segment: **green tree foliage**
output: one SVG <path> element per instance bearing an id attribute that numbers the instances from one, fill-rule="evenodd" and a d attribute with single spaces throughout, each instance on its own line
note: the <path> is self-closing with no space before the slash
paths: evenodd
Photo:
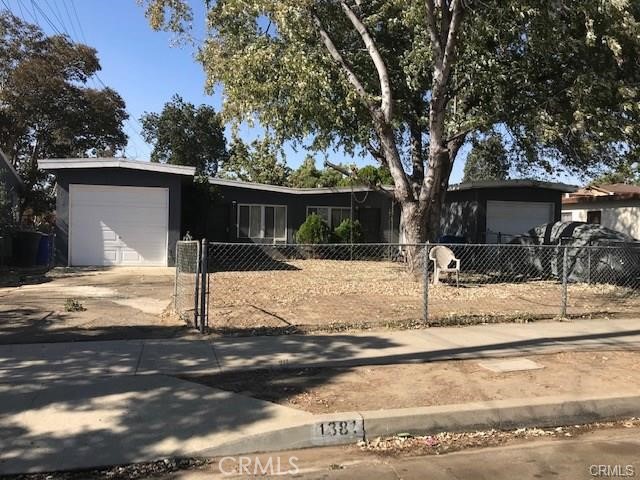
<path id="1" fill-rule="evenodd" d="M 367 185 L 377 185 L 381 186 L 386 185 L 393 185 L 393 180 L 387 167 L 383 165 L 376 167 L 372 165 L 368 165 L 357 170 L 355 177 L 357 183 Z"/>
<path id="2" fill-rule="evenodd" d="M 51 177 L 37 168 L 37 159 L 49 157 L 81 157 L 94 155 L 99 151 L 118 151 L 126 145 L 127 138 L 123 130 L 123 123 L 128 117 L 123 99 L 113 90 L 108 88 L 99 89 L 86 87 L 86 83 L 100 68 L 96 51 L 88 46 L 74 43 L 66 36 L 46 36 L 39 27 L 24 22 L 6 10 L 0 12 L 0 147 L 8 156 L 26 185 L 26 196 L 23 207 L 32 207 L 37 214 L 51 209 L 53 194 Z"/>
<path id="3" fill-rule="evenodd" d="M 249 146 L 241 138 L 234 134 L 231 141 L 228 160 L 221 169 L 220 176 L 224 178 L 275 185 L 287 185 L 291 170 L 286 164 L 282 152 L 272 141 L 269 137 L 253 141 Z"/>
<path id="4" fill-rule="evenodd" d="M 310 214 L 295 234 L 295 239 L 298 244 L 321 244 L 328 243 L 332 233 L 329 226 L 321 217 L 316 214 Z"/>
<path id="5" fill-rule="evenodd" d="M 473 134 L 499 128 L 509 136 L 510 158 L 520 170 L 539 169 L 552 173 L 562 170 L 582 174 L 605 162 L 613 164 L 623 158 L 637 158 L 640 144 L 640 65 L 638 58 L 640 31 L 640 2 L 628 0 L 571 0 L 542 2 L 538 0 L 371 0 L 222 0 L 206 3 L 209 33 L 201 54 L 210 89 L 221 83 L 225 96 L 224 116 L 233 121 L 257 120 L 281 141 L 308 142 L 317 150 L 339 146 L 349 151 L 367 151 L 389 170 L 395 187 L 392 194 L 400 206 L 406 240 L 411 243 L 437 237 L 443 199 L 458 151 Z M 184 25 L 186 2 L 175 0 L 139 0 L 148 5 L 152 27 L 179 30 L 175 25 Z"/>
<path id="6" fill-rule="evenodd" d="M 633 162 L 625 161 L 627 162 L 622 162 L 606 172 L 593 179 L 591 185 L 613 184 L 620 183 L 634 185 L 640 185 L 640 166 L 638 162 Z"/>
<path id="7" fill-rule="evenodd" d="M 508 156 L 502 140 L 501 136 L 497 134 L 493 134 L 483 138 L 474 138 L 472 142 L 472 149 L 468 156 L 464 167 L 463 182 L 481 181 L 490 180 L 503 180 L 508 178 L 510 165 Z"/>
<path id="8" fill-rule="evenodd" d="M 189 102 L 185 102 L 179 95 L 175 95 L 170 102 L 166 103 L 160 113 L 145 113 L 141 118 L 143 138 L 154 146 L 151 155 L 151 161 L 156 162 L 190 166 L 196 167 L 196 175 L 215 175 L 220 164 L 224 162 L 228 157 L 223 125 L 219 116 L 212 107 L 205 105 L 196 106 Z"/>
<path id="9" fill-rule="evenodd" d="M 352 221 L 347 218 L 342 221 L 334 230 L 333 235 L 333 240 L 337 243 L 361 243 L 364 239 L 364 235 L 359 221 L 357 220 Z"/>
<path id="10" fill-rule="evenodd" d="M 293 187 L 302 188 L 334 187 L 350 185 L 349 178 L 344 176 L 343 174 L 333 169 L 327 167 L 323 169 L 317 169 L 315 158 L 309 155 L 305 159 L 302 163 L 299 168 L 292 172 L 289 178 L 289 185 Z"/>

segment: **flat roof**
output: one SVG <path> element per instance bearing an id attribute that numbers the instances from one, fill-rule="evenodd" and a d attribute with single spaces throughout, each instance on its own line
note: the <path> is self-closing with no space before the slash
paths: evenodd
<path id="1" fill-rule="evenodd" d="M 81 169 L 106 168 L 121 168 L 173 174 L 192 176 L 195 174 L 195 167 L 173 165 L 144 161 L 140 161 L 111 157 L 103 158 L 74 158 L 52 159 L 42 159 L 38 161 L 38 165 L 41 169 L 46 170 Z"/>
<path id="2" fill-rule="evenodd" d="M 499 188 L 509 188 L 513 187 L 524 188 L 540 188 L 554 190 L 567 193 L 574 192 L 579 188 L 576 186 L 562 183 L 523 179 L 510 179 L 508 180 L 497 180 L 468 182 L 451 185 L 450 184 L 449 191 L 458 191 L 476 189 Z"/>
<path id="3" fill-rule="evenodd" d="M 363 192 L 368 191 L 375 191 L 372 188 L 364 185 L 355 185 L 352 187 L 329 187 L 307 188 L 300 188 L 249 182 L 239 180 L 227 179 L 216 177 L 209 177 L 210 184 L 224 186 L 243 188 L 275 192 L 297 194 L 314 194 L 337 193 Z M 392 191 L 394 187 L 380 187 Z"/>

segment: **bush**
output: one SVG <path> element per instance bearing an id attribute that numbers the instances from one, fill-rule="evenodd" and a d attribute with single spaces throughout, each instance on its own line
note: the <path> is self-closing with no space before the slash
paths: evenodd
<path id="1" fill-rule="evenodd" d="M 333 237 L 336 243 L 359 243 L 363 241 L 364 237 L 361 227 L 360 222 L 356 220 L 352 222 L 351 219 L 344 219 L 333 232 Z"/>
<path id="2" fill-rule="evenodd" d="M 295 241 L 300 244 L 319 244 L 328 243 L 331 231 L 327 223 L 320 217 L 316 214 L 310 214 L 295 234 Z"/>

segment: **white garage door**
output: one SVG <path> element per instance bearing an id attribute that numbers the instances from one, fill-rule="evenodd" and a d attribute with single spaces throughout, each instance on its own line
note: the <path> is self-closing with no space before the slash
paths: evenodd
<path id="1" fill-rule="evenodd" d="M 167 264 L 168 221 L 169 189 L 161 188 L 83 185 L 70 185 L 69 194 L 70 224 L 69 261 L 70 265 L 158 265 L 163 266 Z"/>
<path id="2" fill-rule="evenodd" d="M 486 220 L 487 238 L 487 243 L 497 243 L 500 233 L 502 243 L 508 242 L 511 236 L 517 235 L 525 233 L 532 228 L 545 223 L 553 222 L 554 218 L 554 204 L 545 202 L 517 202 L 487 201 L 487 216 Z"/>

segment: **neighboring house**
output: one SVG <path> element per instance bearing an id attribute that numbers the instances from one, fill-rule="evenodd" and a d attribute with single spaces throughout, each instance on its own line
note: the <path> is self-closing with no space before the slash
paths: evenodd
<path id="1" fill-rule="evenodd" d="M 211 208 L 197 208 L 182 199 L 193 189 L 194 168 L 112 158 L 108 159 L 51 159 L 39 161 L 39 167 L 54 173 L 57 179 L 57 258 L 59 263 L 73 265 L 173 265 L 176 241 L 188 231 L 221 242 L 292 243 L 297 230 L 309 214 L 317 213 L 335 228 L 343 219 L 351 217 L 360 221 L 366 242 L 397 242 L 402 239 L 399 208 L 386 193 L 361 186 L 303 189 L 210 178 L 219 198 Z M 464 237 L 471 242 L 509 241 L 507 236 L 523 233 L 540 224 L 559 220 L 562 194 L 576 189 L 562 184 L 516 180 L 499 182 L 481 182 L 452 186 L 448 194 L 442 221 L 442 234 Z"/>
<path id="2" fill-rule="evenodd" d="M 636 239 L 640 239 L 640 186 L 621 184 L 605 184 L 586 187 L 565 195 L 562 200 L 562 221 L 578 221 L 596 224 L 625 233 Z"/>
<path id="3" fill-rule="evenodd" d="M 8 201 L 9 207 L 14 213 L 13 214 L 17 217 L 13 220 L 18 221 L 17 214 L 18 216 L 20 194 L 24 187 L 20 177 L 13 167 L 7 156 L 0 150 L 0 192 L 4 197 L 1 201 Z"/>

